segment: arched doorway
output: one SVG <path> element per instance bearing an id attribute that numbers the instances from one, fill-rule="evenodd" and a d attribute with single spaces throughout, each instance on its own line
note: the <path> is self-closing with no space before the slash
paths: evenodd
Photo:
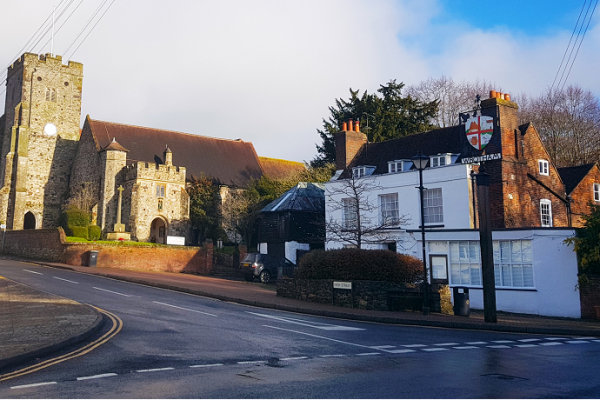
<path id="1" fill-rule="evenodd" d="M 27 212 L 24 217 L 24 222 L 23 229 L 36 229 L 36 220 L 35 215 L 31 212 Z"/>
<path id="2" fill-rule="evenodd" d="M 150 237 L 150 241 L 156 243 L 166 244 L 166 233 L 167 224 L 162 218 L 158 217 L 152 221 L 151 226 Z"/>

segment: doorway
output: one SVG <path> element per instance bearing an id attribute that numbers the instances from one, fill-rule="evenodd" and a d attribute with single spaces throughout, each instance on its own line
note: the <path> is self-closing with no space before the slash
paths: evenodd
<path id="1" fill-rule="evenodd" d="M 36 220 L 35 215 L 31 212 L 27 212 L 24 217 L 24 222 L 23 229 L 36 229 Z"/>
<path id="2" fill-rule="evenodd" d="M 153 220 L 151 224 L 150 239 L 151 242 L 156 243 L 166 244 L 166 222 L 161 218 L 158 217 Z"/>

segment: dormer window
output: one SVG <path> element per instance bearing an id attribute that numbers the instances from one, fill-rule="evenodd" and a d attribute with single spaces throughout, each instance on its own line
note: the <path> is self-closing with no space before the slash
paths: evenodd
<path id="1" fill-rule="evenodd" d="M 432 168 L 444 166 L 450 164 L 451 160 L 451 155 L 449 154 L 444 154 L 440 155 L 432 156 L 430 158 L 430 165 Z"/>
<path id="2" fill-rule="evenodd" d="M 538 160 L 538 164 L 539 174 L 548 176 L 549 174 L 549 162 L 546 160 Z"/>
<path id="3" fill-rule="evenodd" d="M 375 171 L 376 167 L 372 166 L 357 166 L 359 167 L 355 167 L 352 169 L 352 173 L 353 179 L 358 179 L 365 176 L 370 175 Z"/>
<path id="4" fill-rule="evenodd" d="M 392 161 L 388 162 L 388 172 L 390 173 L 394 173 L 403 172 L 404 170 L 404 162 L 400 160 L 394 160 L 396 161 Z"/>

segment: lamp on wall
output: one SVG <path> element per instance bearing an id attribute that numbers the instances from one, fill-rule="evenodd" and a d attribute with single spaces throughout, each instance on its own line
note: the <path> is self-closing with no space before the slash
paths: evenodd
<path id="1" fill-rule="evenodd" d="M 419 148 L 418 154 L 410 159 L 415 167 L 419 172 L 419 182 L 420 206 L 421 226 L 422 246 L 423 268 L 424 273 L 422 289 L 423 291 L 423 308 L 422 306 L 423 315 L 428 315 L 430 310 L 429 303 L 429 287 L 426 258 L 425 238 L 424 215 L 424 202 L 423 193 L 424 189 L 423 184 L 423 170 L 429 165 L 429 157 L 423 154 Z"/>

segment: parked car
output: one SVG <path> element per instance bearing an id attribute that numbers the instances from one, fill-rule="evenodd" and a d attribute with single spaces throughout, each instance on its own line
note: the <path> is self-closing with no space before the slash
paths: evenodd
<path id="1" fill-rule="evenodd" d="M 284 257 L 277 257 L 266 254 L 256 253 L 248 253 L 240 263 L 240 268 L 244 274 L 244 278 L 248 281 L 253 281 L 257 276 L 261 283 L 267 283 L 278 278 L 278 271 L 281 266 L 284 272 L 291 271 L 296 265 Z"/>

